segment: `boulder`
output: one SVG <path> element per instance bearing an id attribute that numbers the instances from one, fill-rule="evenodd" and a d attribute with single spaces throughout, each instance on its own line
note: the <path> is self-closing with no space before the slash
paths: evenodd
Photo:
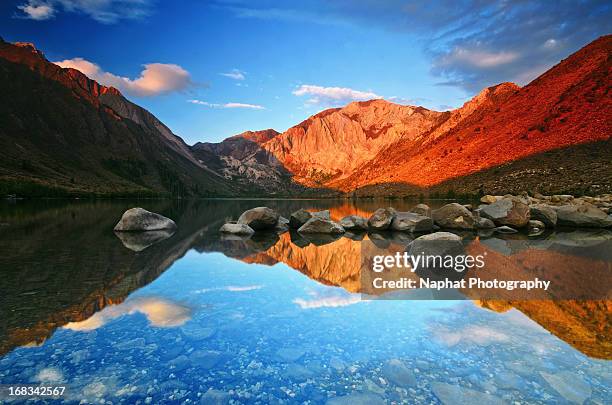
<path id="1" fill-rule="evenodd" d="M 431 208 L 426 204 L 421 203 L 419 204 L 418 204 L 409 211 L 415 213 L 425 216 L 431 216 Z"/>
<path id="2" fill-rule="evenodd" d="M 327 220 L 331 220 L 331 218 L 330 211 L 328 210 L 322 210 L 324 211 L 312 212 L 312 216 Z"/>
<path id="3" fill-rule="evenodd" d="M 496 225 L 501 226 L 506 225 L 518 228 L 526 227 L 530 218 L 530 209 L 528 205 L 514 198 L 506 198 L 506 197 L 480 209 L 480 215 L 485 218 L 491 219 Z"/>
<path id="4" fill-rule="evenodd" d="M 257 207 L 246 211 L 238 218 L 238 223 L 247 225 L 254 230 L 274 229 L 275 228 L 279 218 L 279 214 L 275 211 L 270 208 L 266 207 Z"/>
<path id="5" fill-rule="evenodd" d="M 345 217 L 340 220 L 340 224 L 345 230 L 360 231 L 366 231 L 368 228 L 368 224 L 366 219 L 360 216 L 354 215 L 350 215 Z"/>
<path id="6" fill-rule="evenodd" d="M 286 218 L 282 216 L 279 216 L 279 218 L 275 227 L 276 232 L 285 232 L 289 230 L 289 219 Z"/>
<path id="7" fill-rule="evenodd" d="M 481 197 L 480 202 L 484 203 L 485 204 L 491 204 L 502 198 L 503 197 L 488 195 L 484 195 L 486 196 Z"/>
<path id="8" fill-rule="evenodd" d="M 306 223 L 311 217 L 312 219 L 312 214 L 304 209 L 299 210 L 292 213 L 289 219 L 289 227 L 293 229 L 296 229 L 300 227 Z"/>
<path id="9" fill-rule="evenodd" d="M 247 225 L 238 223 L 226 223 L 218 230 L 222 233 L 225 233 L 239 235 L 251 235 L 255 232 L 252 228 Z"/>
<path id="10" fill-rule="evenodd" d="M 574 196 L 570 195 L 554 195 L 552 196 L 551 197 L 551 201 L 555 203 L 563 203 L 572 201 L 574 198 Z"/>
<path id="11" fill-rule="evenodd" d="M 454 229 L 474 229 L 475 222 L 472 213 L 463 206 L 457 203 L 450 203 L 436 210 L 432 211 L 432 218 L 436 224 L 443 228 Z"/>
<path id="12" fill-rule="evenodd" d="M 387 230 L 390 226 L 396 212 L 393 208 L 378 208 L 372 215 L 369 219 L 368 222 L 369 229 L 378 231 Z"/>
<path id="13" fill-rule="evenodd" d="M 542 222 L 548 227 L 555 227 L 557 223 L 557 214 L 555 210 L 551 207 L 545 204 L 538 204 L 530 206 L 530 215 L 531 219 L 537 220 Z"/>
<path id="14" fill-rule="evenodd" d="M 340 234 L 344 233 L 344 228 L 336 222 L 329 220 L 313 216 L 314 217 L 309 220 L 301 227 L 298 230 L 299 233 L 310 233 L 333 234 Z"/>
<path id="15" fill-rule="evenodd" d="M 471 204 L 463 204 L 463 205 L 467 210 L 472 211 L 473 207 L 473 205 Z"/>
<path id="16" fill-rule="evenodd" d="M 477 226 L 478 229 L 491 229 L 495 228 L 495 226 L 494 222 L 487 218 L 479 218 Z"/>
<path id="17" fill-rule="evenodd" d="M 121 218 L 114 228 L 114 230 L 119 232 L 134 231 L 145 231 L 168 230 L 176 229 L 177 227 L 174 221 L 159 214 L 148 211 L 139 207 L 137 208 L 132 208 L 125 211 Z"/>
<path id="18" fill-rule="evenodd" d="M 555 207 L 557 215 L 557 225 L 561 226 L 584 227 L 594 227 L 599 228 L 612 226 L 612 221 L 608 215 L 600 209 L 588 203 L 584 203 L 580 205 L 566 205 Z"/>
<path id="19" fill-rule="evenodd" d="M 413 212 L 397 212 L 393 218 L 389 229 L 396 231 L 421 232 L 428 232 L 432 230 L 433 226 L 433 221 L 430 217 L 421 215 Z"/>

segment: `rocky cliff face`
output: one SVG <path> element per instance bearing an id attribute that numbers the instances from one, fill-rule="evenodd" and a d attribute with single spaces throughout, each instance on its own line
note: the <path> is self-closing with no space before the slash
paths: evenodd
<path id="1" fill-rule="evenodd" d="M 364 102 L 354 102 L 341 109 L 330 109 L 319 113 L 263 144 L 264 148 L 276 157 L 293 175 L 294 181 L 310 187 L 332 187 L 353 174 L 361 166 L 375 158 L 391 144 L 401 141 L 411 145 L 421 134 L 430 131 L 441 123 L 448 114 L 431 111 L 421 107 L 403 106 L 382 100 L 373 100 Z"/>
<path id="2" fill-rule="evenodd" d="M 11 44 L 0 40 L 0 110 L 0 147 L 3 151 L 3 158 L 0 162 L 0 195 L 15 193 L 21 195 L 72 195 L 89 194 L 112 195 L 227 195 L 239 193 L 239 189 L 205 166 L 194 157 L 186 144 L 149 112 L 125 99 L 117 89 L 103 86 L 74 69 L 64 69 L 48 61 L 32 44 L 24 43 Z"/>
<path id="3" fill-rule="evenodd" d="M 199 162 L 229 181 L 237 182 L 260 192 L 273 194 L 282 191 L 287 191 L 292 188 L 291 175 L 278 160 L 275 156 L 262 148 L 261 144 L 276 137 L 279 133 L 272 129 L 258 131 L 248 131 L 229 138 L 219 143 L 206 143 L 198 142 L 190 148 L 192 152 Z"/>

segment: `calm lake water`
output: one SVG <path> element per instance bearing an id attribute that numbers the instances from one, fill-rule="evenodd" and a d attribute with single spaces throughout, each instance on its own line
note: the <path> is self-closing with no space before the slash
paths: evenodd
<path id="1" fill-rule="evenodd" d="M 0 203 L 0 384 L 39 384 L 68 387 L 60 403 L 188 403 L 319 404 L 435 403 L 456 404 L 571 403 L 610 404 L 612 385 L 611 301 L 547 301 L 475 300 L 465 291 L 461 300 L 366 300 L 360 294 L 359 259 L 362 243 L 375 242 L 377 246 L 403 248 L 411 239 L 405 235 L 374 235 L 323 241 L 305 239 L 294 233 L 256 235 L 250 239 L 222 238 L 217 229 L 228 219 L 236 219 L 245 209 L 267 205 L 287 216 L 296 209 L 329 209 L 336 219 L 352 213 L 367 216 L 378 207 L 391 206 L 403 211 L 418 202 L 392 201 L 200 201 L 28 202 Z M 612 231 L 561 230 L 530 237 L 525 234 L 472 236 L 482 245 L 512 264 L 553 271 L 571 265 L 606 273 L 612 272 Z M 125 209 L 139 206 L 175 219 L 179 228 L 173 236 L 158 241 L 116 236 L 111 230 Z M 21 402 L 4 396 L 0 402 Z M 446 202 L 427 202 L 437 207 Z"/>

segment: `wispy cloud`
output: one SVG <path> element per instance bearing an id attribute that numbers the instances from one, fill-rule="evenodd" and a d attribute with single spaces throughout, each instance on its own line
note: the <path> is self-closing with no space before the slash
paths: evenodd
<path id="1" fill-rule="evenodd" d="M 76 58 L 53 62 L 64 68 L 71 68 L 79 70 L 90 78 L 106 86 L 112 86 L 128 94 L 136 96 L 153 96 L 185 90 L 193 85 L 189 72 L 180 66 L 175 64 L 171 64 L 153 63 L 144 65 L 144 69 L 136 80 L 116 75 L 105 71 L 98 65 L 82 58 Z"/>
<path id="2" fill-rule="evenodd" d="M 237 69 L 232 69 L 230 72 L 220 73 L 220 75 L 236 80 L 245 80 L 246 72 L 241 71 Z"/>
<path id="3" fill-rule="evenodd" d="M 352 101 L 359 101 L 383 98 L 372 91 L 361 91 L 343 87 L 326 87 L 315 85 L 301 85 L 291 93 L 296 96 L 311 96 L 305 103 L 314 105 L 331 106 L 343 105 Z"/>
<path id="4" fill-rule="evenodd" d="M 28 18 L 35 20 L 44 20 L 52 18 L 59 12 L 66 12 L 82 14 L 87 16 L 101 23 L 108 24 L 114 24 L 121 20 L 130 19 L 138 19 L 151 15 L 152 4 L 152 0 L 29 0 L 26 2 L 16 7 L 22 12 L 17 17 Z"/>
<path id="5" fill-rule="evenodd" d="M 235 102 L 219 103 L 212 103 L 196 99 L 191 99 L 186 101 L 187 102 L 212 108 L 217 108 L 226 109 L 237 108 L 259 110 L 264 110 L 265 108 L 264 106 L 253 104 Z"/>
<path id="6" fill-rule="evenodd" d="M 238 17 L 333 24 L 340 25 L 374 26 L 397 33 L 405 32 L 421 43 L 425 54 L 430 58 L 432 74 L 440 77 L 445 84 L 459 87 L 472 94 L 486 87 L 505 81 L 514 81 L 521 85 L 527 83 L 573 52 L 599 36 L 609 34 L 612 8 L 607 0 L 583 0 L 578 7 L 573 1 L 558 1 L 553 8 L 548 1 L 528 2 L 467 0 L 463 1 L 443 0 L 434 2 L 422 1 L 407 2 L 399 0 L 373 2 L 369 0 L 352 0 L 293 2 L 271 3 L 263 0 L 217 0 L 215 5 L 226 8 Z"/>

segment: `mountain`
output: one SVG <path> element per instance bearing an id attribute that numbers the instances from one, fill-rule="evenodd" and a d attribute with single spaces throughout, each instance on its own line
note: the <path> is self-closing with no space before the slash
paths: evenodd
<path id="1" fill-rule="evenodd" d="M 199 142 L 191 147 L 191 151 L 200 163 L 227 179 L 247 186 L 256 187 L 263 193 L 274 193 L 280 190 L 288 190 L 291 186 L 291 175 L 274 156 L 261 148 L 261 144 L 272 139 L 280 133 L 272 129 L 259 131 L 249 131 L 230 137 L 219 143 L 207 143 Z"/>
<path id="2" fill-rule="evenodd" d="M 612 36 L 605 36 L 588 45 L 522 88 L 512 83 L 503 83 L 486 89 L 458 109 L 440 113 L 420 107 L 398 105 L 382 100 L 355 102 L 344 107 L 325 110 L 280 134 L 258 140 L 257 144 L 269 154 L 260 162 L 273 161 L 275 170 L 284 168 L 296 183 L 309 187 L 322 187 L 365 195 L 383 195 L 428 192 L 517 192 L 525 189 L 553 192 L 566 191 L 599 193 L 612 191 L 612 150 L 610 142 L 612 131 L 610 87 Z"/>
<path id="3" fill-rule="evenodd" d="M 125 99 L 117 89 L 103 86 L 74 69 L 64 69 L 48 61 L 41 52 L 29 43 L 10 44 L 0 39 L 0 111 L 0 147 L 4 153 L 0 165 L 0 194 L 37 195 L 160 195 L 189 196 L 234 195 L 241 192 L 236 186 L 205 166 L 193 156 L 187 145 L 149 112 Z"/>

